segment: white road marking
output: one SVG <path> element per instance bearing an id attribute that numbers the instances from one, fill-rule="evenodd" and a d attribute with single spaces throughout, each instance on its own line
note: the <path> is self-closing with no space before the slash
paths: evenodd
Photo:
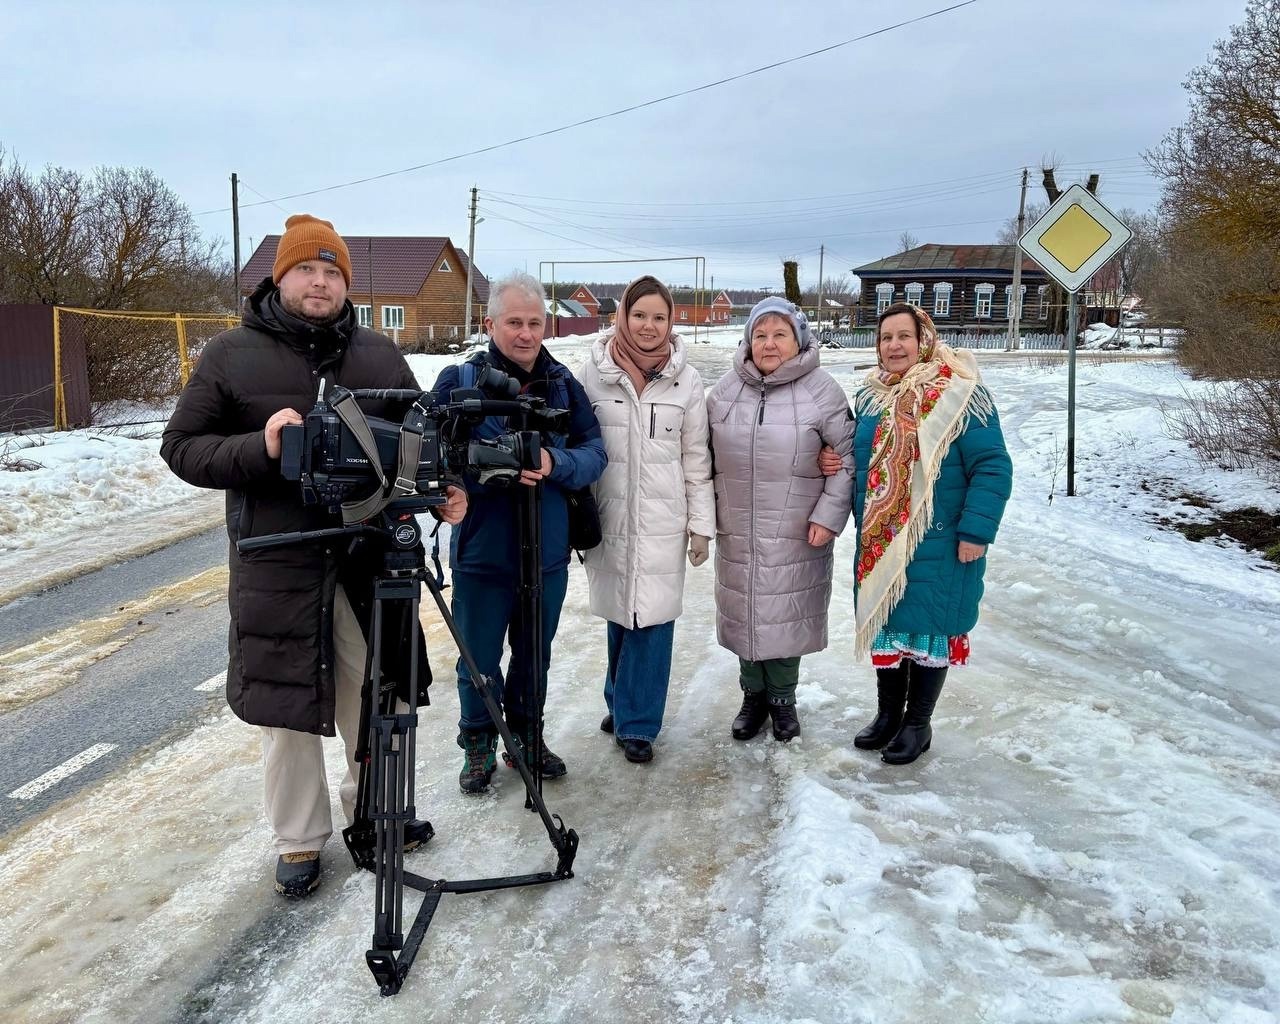
<path id="1" fill-rule="evenodd" d="M 226 670 L 195 686 L 194 689 L 199 692 L 214 692 L 224 687 L 226 680 Z"/>
<path id="2" fill-rule="evenodd" d="M 100 743 L 90 747 L 28 783 L 9 793 L 7 797 L 23 800 L 31 799 L 109 753 L 116 748 L 116 744 Z"/>

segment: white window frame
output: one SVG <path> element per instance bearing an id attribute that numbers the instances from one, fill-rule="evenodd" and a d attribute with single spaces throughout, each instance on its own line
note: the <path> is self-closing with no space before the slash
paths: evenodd
<path id="1" fill-rule="evenodd" d="M 920 282 L 911 282 L 906 285 L 904 289 L 905 301 L 917 308 L 923 308 L 923 303 L 924 285 Z M 915 292 L 915 298 L 911 297 Z"/>
<path id="2" fill-rule="evenodd" d="M 995 285 L 987 283 L 980 283 L 974 287 L 975 303 L 975 319 L 991 319 Z"/>
<path id="3" fill-rule="evenodd" d="M 951 298 L 953 287 L 949 282 L 936 282 L 934 286 L 934 304 L 933 317 L 950 317 Z"/>
<path id="4" fill-rule="evenodd" d="M 356 305 L 355 308 L 357 315 L 358 326 L 371 329 L 373 326 L 372 307 L 367 304 L 362 305 Z"/>
<path id="5" fill-rule="evenodd" d="M 1020 299 L 1018 303 L 1018 311 L 1017 316 L 1020 321 L 1024 313 L 1027 285 L 1020 285 Z M 1012 296 L 1012 284 L 1005 286 L 1006 315 L 1011 315 L 1010 304 Z"/>
<path id="6" fill-rule="evenodd" d="M 887 282 L 876 285 L 876 312 L 878 317 L 893 303 L 894 288 L 893 284 Z"/>
<path id="7" fill-rule="evenodd" d="M 381 308 L 381 323 L 382 329 L 404 329 L 404 306 L 393 306 L 383 305 Z"/>
<path id="8" fill-rule="evenodd" d="M 452 273 L 452 268 L 445 257 L 441 262 L 437 269 L 440 272 Z"/>
<path id="9" fill-rule="evenodd" d="M 1049 310 L 1049 286 L 1046 284 L 1038 286 L 1039 305 L 1038 318 L 1043 321 L 1047 321 Z"/>
<path id="10" fill-rule="evenodd" d="M 680 321 L 688 321 L 688 311 L 682 309 L 680 312 Z"/>

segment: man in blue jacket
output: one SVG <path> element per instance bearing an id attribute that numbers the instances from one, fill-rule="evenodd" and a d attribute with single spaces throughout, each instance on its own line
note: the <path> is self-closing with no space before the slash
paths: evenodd
<path id="1" fill-rule="evenodd" d="M 566 493 L 596 482 L 605 468 L 606 456 L 597 419 L 584 391 L 569 369 L 552 357 L 542 346 L 545 318 L 543 289 L 538 279 L 518 272 L 494 284 L 484 325 L 492 341 L 484 359 L 519 382 L 522 393 L 545 399 L 549 408 L 570 410 L 565 434 L 544 435 L 540 469 L 522 471 L 521 485 L 542 485 L 542 628 L 543 678 L 537 690 L 545 700 L 546 672 L 566 590 L 570 555 Z M 486 486 L 468 479 L 469 514 L 452 532 L 450 552 L 453 591 L 452 612 L 461 635 L 482 671 L 495 682 L 495 694 L 514 736 L 526 741 L 531 724 L 541 721 L 542 706 L 533 707 L 534 685 L 524 638 L 519 635 L 517 509 L 523 497 L 515 487 Z M 464 793 L 486 792 L 496 765 L 497 730 L 461 659 L 457 671 L 461 712 L 458 742 L 465 752 L 459 783 Z M 460 366 L 449 366 L 438 377 L 433 391 L 444 400 L 454 388 L 465 385 Z M 542 777 L 557 778 L 567 774 L 564 762 L 543 744 Z M 507 430 L 506 417 L 490 417 L 472 431 L 473 438 L 493 438 Z M 509 634 L 512 652 L 505 681 L 500 666 L 504 640 Z"/>

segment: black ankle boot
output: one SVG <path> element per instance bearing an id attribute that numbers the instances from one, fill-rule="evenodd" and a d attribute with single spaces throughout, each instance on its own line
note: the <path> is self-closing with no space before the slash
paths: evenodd
<path id="1" fill-rule="evenodd" d="M 855 736 L 854 745 L 861 749 L 879 749 L 889 742 L 898 732 L 902 725 L 907 693 L 907 678 L 905 666 L 877 670 L 878 713 L 875 719 Z"/>
<path id="2" fill-rule="evenodd" d="M 771 698 L 769 702 L 769 711 L 772 718 L 772 728 L 774 739 L 783 742 L 788 742 L 792 739 L 800 736 L 801 730 L 796 711 L 796 707 L 793 699 Z"/>
<path id="3" fill-rule="evenodd" d="M 764 691 L 744 691 L 743 703 L 732 724 L 732 735 L 735 740 L 748 740 L 756 736 L 769 716 L 769 708 L 767 696 Z"/>
<path id="4" fill-rule="evenodd" d="M 911 763 L 930 748 L 932 735 L 931 718 L 948 670 L 944 667 L 938 668 L 928 668 L 913 664 L 909 668 L 907 702 L 902 726 L 898 733 L 882 752 L 882 761 L 895 765 L 903 765 Z"/>

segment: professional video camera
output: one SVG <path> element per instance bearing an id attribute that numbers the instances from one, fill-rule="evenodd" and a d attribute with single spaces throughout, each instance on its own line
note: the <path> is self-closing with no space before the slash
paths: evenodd
<path id="1" fill-rule="evenodd" d="M 518 480 L 523 469 L 538 469 L 541 462 L 541 432 L 559 432 L 567 411 L 547 409 L 543 399 L 519 394 L 519 384 L 507 374 L 483 361 L 476 365 L 474 388 L 456 389 L 442 402 L 432 392 L 403 389 L 332 389 L 326 399 L 323 379 L 315 405 L 300 424 L 283 427 L 281 469 L 284 478 L 301 482 L 304 503 L 343 508 L 346 522 L 362 521 L 381 509 L 418 511 L 444 504 L 447 478 L 469 474 L 486 484 L 506 485 Z M 525 429 L 508 431 L 492 439 L 470 439 L 470 428 L 491 415 L 514 415 Z M 402 423 L 363 415 L 357 400 L 405 402 L 409 406 Z M 388 500 L 377 509 L 353 499 L 362 494 L 368 499 L 380 493 Z M 364 513 L 353 517 L 348 510 Z"/>

